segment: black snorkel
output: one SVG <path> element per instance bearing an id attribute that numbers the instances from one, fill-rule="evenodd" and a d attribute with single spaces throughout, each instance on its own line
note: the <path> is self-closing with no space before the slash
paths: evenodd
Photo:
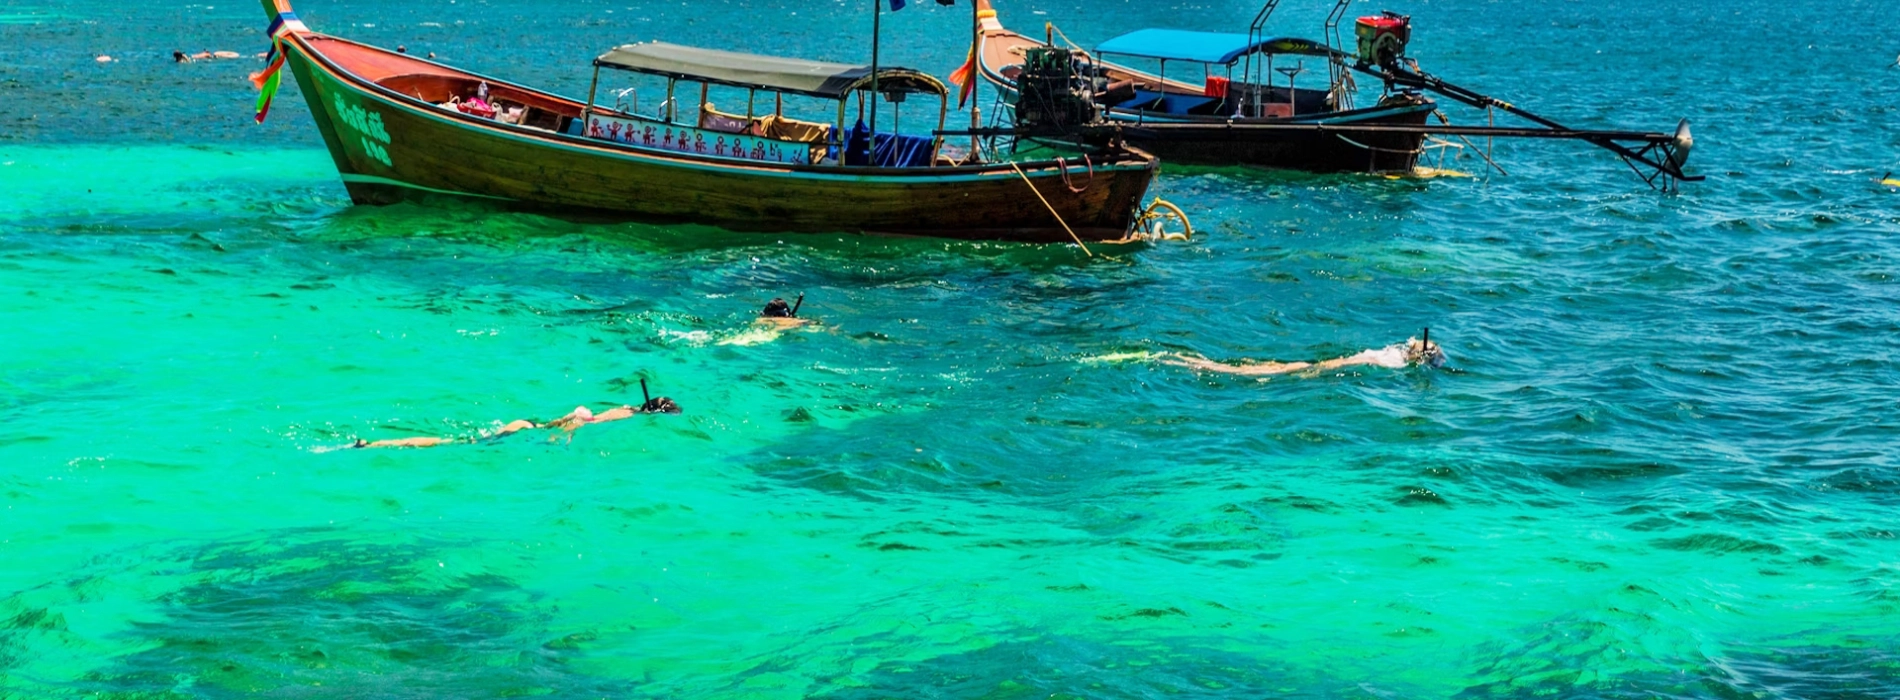
<path id="1" fill-rule="evenodd" d="M 802 306 L 802 303 L 805 297 L 805 294 L 801 292 L 798 296 L 790 312 L 789 317 L 796 318 L 799 310 Z"/>
<path id="2" fill-rule="evenodd" d="M 1420 354 L 1420 364 L 1434 368 L 1441 368 L 1445 363 L 1445 357 L 1441 349 L 1435 349 L 1430 340 L 1430 327 L 1425 327 L 1422 331 Z"/>
<path id="3" fill-rule="evenodd" d="M 681 413 L 679 406 L 671 399 L 663 396 L 656 398 L 651 396 L 648 390 L 646 379 L 641 378 L 642 393 L 644 401 L 638 412 L 652 414 L 657 413 L 674 414 Z"/>

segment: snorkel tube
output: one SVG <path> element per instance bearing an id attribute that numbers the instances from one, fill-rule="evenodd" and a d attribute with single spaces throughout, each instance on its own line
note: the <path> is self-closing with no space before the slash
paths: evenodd
<path id="1" fill-rule="evenodd" d="M 640 408 L 641 413 L 659 413 L 676 414 L 682 412 L 677 403 L 666 397 L 653 398 L 649 393 L 646 380 L 642 377 L 641 384 L 644 402 Z"/>
<path id="2" fill-rule="evenodd" d="M 796 318 L 799 310 L 802 306 L 802 303 L 805 297 L 805 295 L 802 291 L 798 296 L 790 312 L 790 318 Z"/>

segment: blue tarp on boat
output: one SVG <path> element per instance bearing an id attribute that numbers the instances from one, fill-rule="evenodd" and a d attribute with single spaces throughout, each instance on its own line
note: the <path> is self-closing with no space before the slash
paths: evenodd
<path id="1" fill-rule="evenodd" d="M 842 160 L 845 165 L 869 165 L 881 167 L 926 167 L 930 165 L 934 152 L 934 138 L 929 136 L 917 136 L 880 132 L 875 135 L 876 148 L 872 148 L 872 135 L 861 119 L 844 133 L 844 152 Z"/>
<path id="2" fill-rule="evenodd" d="M 1350 58 L 1315 41 L 1288 37 L 1266 38 L 1250 42 L 1247 35 L 1150 28 L 1140 30 L 1111 39 L 1098 46 L 1098 52 L 1168 60 L 1181 60 L 1217 64 L 1228 64 L 1249 53 L 1256 52 Z"/>
<path id="3" fill-rule="evenodd" d="M 1254 42 L 1247 34 L 1221 33 L 1152 28 L 1140 30 L 1111 39 L 1097 46 L 1098 52 L 1170 60 L 1182 60 L 1218 64 L 1231 63 L 1241 56 L 1258 49 L 1268 41 Z"/>

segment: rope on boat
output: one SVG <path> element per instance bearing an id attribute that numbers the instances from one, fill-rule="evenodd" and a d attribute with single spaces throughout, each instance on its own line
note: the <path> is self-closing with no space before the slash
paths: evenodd
<path id="1" fill-rule="evenodd" d="M 1085 167 L 1089 176 L 1088 180 L 1083 187 L 1077 188 L 1072 184 L 1065 159 L 1061 157 L 1055 158 L 1061 173 L 1064 185 L 1074 194 L 1080 194 L 1085 192 L 1092 186 L 1094 175 L 1092 163 L 1088 155 L 1084 154 Z"/>
<path id="2" fill-rule="evenodd" d="M 1478 149 L 1475 144 L 1467 137 L 1463 135 L 1457 135 L 1460 140 L 1475 151 L 1493 168 L 1503 175 L 1508 176 L 1509 174 L 1504 168 L 1493 160 L 1488 149 Z M 1438 117 L 1442 124 L 1450 126 L 1449 118 L 1440 110 L 1434 110 L 1433 114 Z"/>
<path id="3" fill-rule="evenodd" d="M 1056 210 L 1040 192 L 1026 174 L 1015 162 L 1011 160 L 1010 164 L 1012 168 L 1045 206 L 1062 227 L 1090 258 L 1094 255 L 1062 218 Z"/>
<path id="4" fill-rule="evenodd" d="M 1060 36 L 1064 42 L 1072 49 L 1080 52 L 1089 60 L 1091 64 L 1100 65 L 1089 51 L 1071 40 L 1066 35 L 1062 30 L 1051 22 L 1046 22 L 1046 28 L 1056 36 Z M 1049 42 L 1052 46 L 1054 42 Z"/>
<path id="5" fill-rule="evenodd" d="M 1334 133 L 1338 138 L 1351 145 L 1370 151 L 1378 153 L 1387 153 L 1416 156 L 1422 154 L 1424 150 L 1423 147 L 1412 149 L 1389 149 L 1373 146 L 1355 141 L 1342 134 Z"/>

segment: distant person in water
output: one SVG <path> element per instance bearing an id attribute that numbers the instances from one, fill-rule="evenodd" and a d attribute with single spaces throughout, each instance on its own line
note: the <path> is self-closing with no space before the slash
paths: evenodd
<path id="1" fill-rule="evenodd" d="M 1247 376 L 1267 376 L 1306 371 L 1317 372 L 1350 366 L 1369 365 L 1396 369 L 1416 365 L 1439 367 L 1444 364 L 1446 357 L 1440 346 L 1429 341 L 1428 331 L 1425 340 L 1410 339 L 1405 343 L 1360 352 L 1349 356 L 1312 362 L 1301 361 L 1287 362 L 1268 361 L 1260 362 L 1224 363 L 1180 353 L 1171 353 L 1161 356 L 1162 363 L 1198 370 L 1219 372 Z"/>
<path id="2" fill-rule="evenodd" d="M 471 438 L 420 437 L 372 441 L 360 439 L 345 448 L 331 448 L 323 449 L 408 448 L 428 448 L 454 444 L 471 444 L 503 437 L 528 429 L 558 429 L 566 432 L 571 443 L 573 432 L 584 426 L 621 420 L 642 414 L 677 414 L 682 412 L 675 401 L 667 397 L 650 397 L 640 406 L 623 405 L 597 414 L 585 406 L 577 407 L 562 417 L 543 423 L 523 419 L 510 422 L 494 432 Z M 646 390 L 645 381 L 642 380 L 643 395 Z"/>
<path id="3" fill-rule="evenodd" d="M 774 298 L 766 304 L 760 313 L 758 322 L 783 327 L 794 327 L 809 324 L 811 320 L 798 318 L 797 314 L 802 305 L 804 295 L 800 294 L 795 303 L 788 303 L 782 298 Z"/>
<path id="4" fill-rule="evenodd" d="M 187 63 L 192 61 L 192 58 L 181 51 L 173 51 L 172 56 L 176 63 Z"/>
<path id="5" fill-rule="evenodd" d="M 729 345 L 748 346 L 770 342 L 777 339 L 784 331 L 812 324 L 813 320 L 797 317 L 805 295 L 800 294 L 794 302 L 788 303 L 781 297 L 774 298 L 765 305 L 754 322 L 754 328 L 739 332 L 719 341 L 718 345 Z"/>

